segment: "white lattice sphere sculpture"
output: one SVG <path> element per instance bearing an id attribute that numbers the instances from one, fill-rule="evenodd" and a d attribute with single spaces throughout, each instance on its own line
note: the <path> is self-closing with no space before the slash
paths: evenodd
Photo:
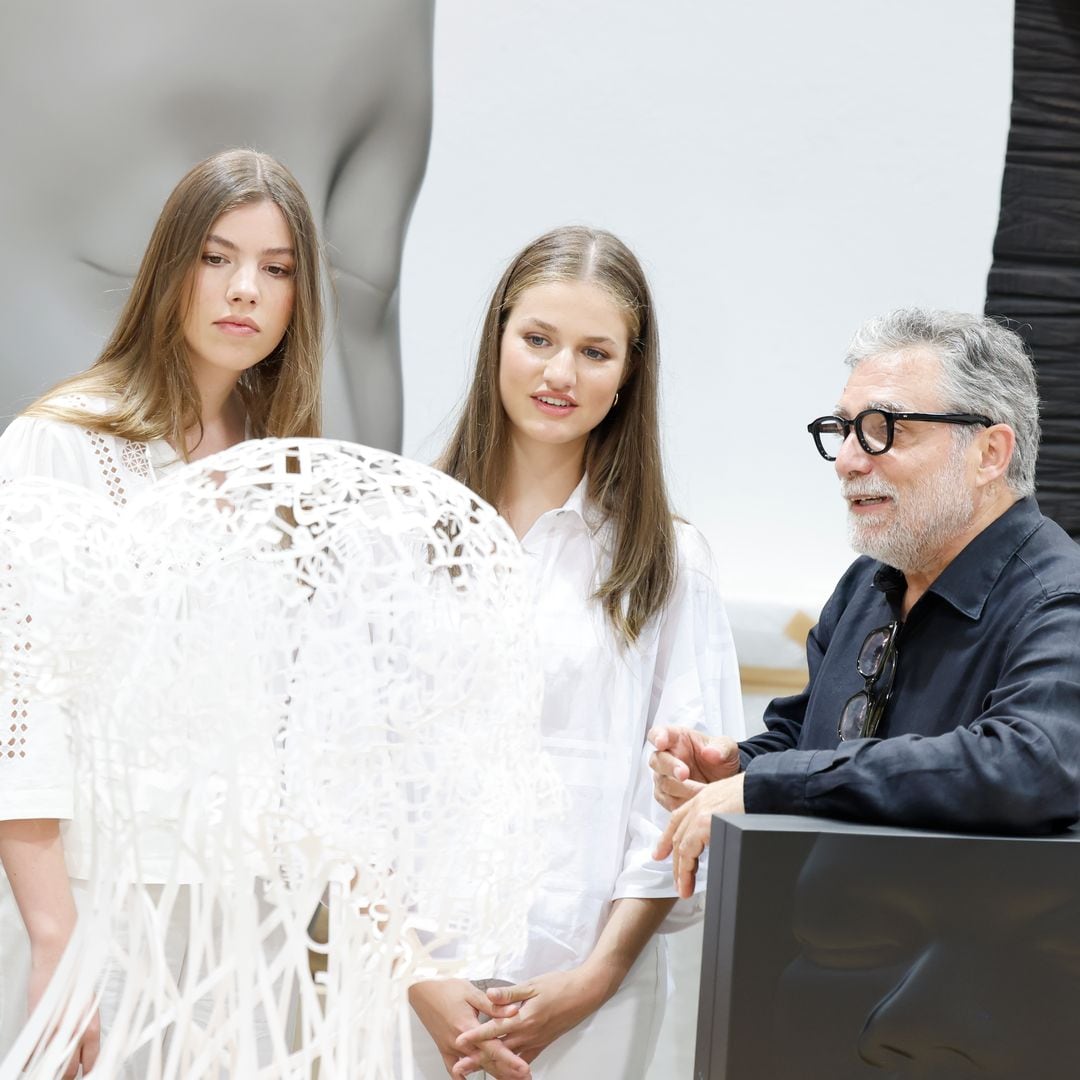
<path id="1" fill-rule="evenodd" d="M 558 807 L 555 777 L 539 747 L 540 689 L 521 548 L 495 511 L 442 473 L 382 451 L 326 440 L 251 441 L 187 467 L 117 510 L 25 481 L 0 488 L 0 522 L 39 516 L 34 556 L 26 529 L 4 529 L 0 557 L 16 568 L 0 642 L 16 643 L 27 627 L 12 616 L 35 610 L 46 659 L 20 671 L 24 691 L 58 698 L 69 712 L 76 777 L 76 848 L 90 853 L 80 872 L 92 882 L 93 912 L 80 922 L 81 960 L 71 962 L 67 994 L 55 991 L 53 1012 L 117 962 L 128 970 L 130 987 L 104 1043 L 104 1073 L 139 1054 L 146 1076 L 307 1076 L 316 1057 L 323 1077 L 396 1076 L 395 1043 L 408 982 L 449 966 L 432 957 L 452 953 L 458 969 L 483 974 L 522 943 L 532 884 L 545 863 L 544 822 Z M 327 971 L 318 995 L 308 973 L 306 926 L 327 889 L 331 899 Z M 152 943 L 177 918 L 188 928 L 192 961 L 179 981 Z M 41 1049 L 32 1076 L 59 1076 L 59 1039 Z M 76 575 L 56 567 L 81 559 Z"/>

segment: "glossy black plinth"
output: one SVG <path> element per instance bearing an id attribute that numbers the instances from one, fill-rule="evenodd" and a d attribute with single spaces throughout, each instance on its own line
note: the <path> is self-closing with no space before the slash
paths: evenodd
<path id="1" fill-rule="evenodd" d="M 717 817 L 713 823 L 694 1080 L 873 1080 L 908 1076 L 931 1080 L 995 1077 L 1013 1080 L 1075 1080 L 1080 1074 L 1080 833 L 1050 838 L 971 836 L 858 826 L 809 818 L 749 815 Z"/>

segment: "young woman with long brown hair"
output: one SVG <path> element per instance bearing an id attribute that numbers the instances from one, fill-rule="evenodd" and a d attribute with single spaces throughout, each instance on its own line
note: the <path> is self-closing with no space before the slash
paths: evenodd
<path id="1" fill-rule="evenodd" d="M 440 466 L 496 506 L 520 538 L 535 576 L 537 624 L 545 675 L 542 735 L 568 786 L 570 810 L 561 828 L 548 837 L 554 856 L 533 908 L 527 948 L 490 975 L 513 986 L 485 990 L 465 980 L 429 981 L 413 987 L 410 1000 L 429 1035 L 414 1038 L 419 1073 L 426 1079 L 484 1069 L 495 1077 L 642 1077 L 655 1047 L 666 994 L 666 964 L 658 930 L 679 920 L 670 866 L 650 857 L 668 816 L 653 799 L 645 735 L 652 726 L 675 722 L 740 737 L 743 721 L 735 655 L 710 553 L 701 535 L 672 515 L 663 477 L 658 419 L 658 340 L 652 299 L 638 260 L 614 235 L 574 226 L 553 231 L 530 244 L 514 259 L 497 286 L 485 318 L 472 387 Z"/>
<path id="2" fill-rule="evenodd" d="M 322 336 L 319 244 L 309 205 L 291 173 L 271 157 L 251 150 L 231 150 L 202 161 L 181 180 L 164 205 L 117 326 L 97 361 L 86 371 L 63 381 L 16 418 L 0 438 L 0 480 L 45 475 L 83 486 L 120 503 L 174 469 L 251 437 L 320 435 Z M 0 756 L 0 855 L 22 923 L 10 908 L 0 912 L 3 970 L 0 974 L 0 1057 L 51 978 L 77 918 L 72 884 L 90 875 L 89 850 L 64 836 L 75 805 L 64 727 L 57 713 L 20 698 L 21 751 Z M 97 1052 L 98 1022 L 94 1017 L 70 1066 L 68 1075 L 91 1070 Z"/>

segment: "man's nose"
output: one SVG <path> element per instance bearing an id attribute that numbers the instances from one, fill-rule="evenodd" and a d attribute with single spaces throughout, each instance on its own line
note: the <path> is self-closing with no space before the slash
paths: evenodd
<path id="1" fill-rule="evenodd" d="M 864 474 L 870 471 L 873 466 L 872 456 L 866 453 L 860 443 L 853 427 L 838 449 L 834 463 L 834 468 L 839 478 L 843 480 L 852 476 Z"/>

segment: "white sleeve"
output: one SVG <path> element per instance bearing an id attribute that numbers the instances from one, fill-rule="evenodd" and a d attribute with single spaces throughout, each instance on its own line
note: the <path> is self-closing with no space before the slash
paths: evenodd
<path id="1" fill-rule="evenodd" d="M 73 811 L 73 779 L 67 727 L 60 709 L 52 703 L 33 700 L 25 658 L 33 653 L 35 627 L 32 616 L 15 599 L 11 576 L 17 569 L 5 564 L 9 580 L 0 582 L 0 679 L 3 689 L 0 699 L 0 820 L 40 818 L 70 819 Z M 40 419 L 19 417 L 0 436 L 0 492 L 5 482 L 27 477 L 50 477 L 89 487 L 92 464 L 84 430 L 71 425 Z"/>
<path id="2" fill-rule="evenodd" d="M 87 431 L 75 425 L 41 418 L 20 416 L 16 418 L 0 436 L 0 482 L 27 477 L 46 477 L 60 480 L 93 489 L 94 472 L 93 454 Z"/>
<path id="3" fill-rule="evenodd" d="M 647 728 L 676 725 L 741 740 L 745 733 L 738 665 L 728 619 L 720 596 L 715 563 L 704 537 L 689 525 L 677 523 L 678 571 L 675 588 L 662 617 Z M 670 859 L 656 862 L 651 853 L 671 817 L 654 799 L 649 757 L 653 748 L 647 742 L 642 749 L 631 810 L 625 858 L 612 897 L 675 897 Z M 677 903 L 661 927 L 662 932 L 679 929 L 702 917 L 707 861 L 701 859 L 694 897 Z"/>

